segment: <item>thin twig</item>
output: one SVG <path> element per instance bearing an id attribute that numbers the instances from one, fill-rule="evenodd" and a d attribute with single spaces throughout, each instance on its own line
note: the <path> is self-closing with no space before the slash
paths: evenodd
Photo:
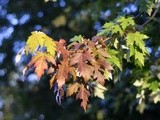
<path id="1" fill-rule="evenodd" d="M 147 21 L 141 25 L 140 29 L 141 27 L 141 29 L 146 25 L 152 20 L 153 20 L 158 11 L 160 7 L 160 3 L 158 3 L 157 8 L 154 12 L 150 18 L 151 19 L 147 19 L 149 20 Z"/>

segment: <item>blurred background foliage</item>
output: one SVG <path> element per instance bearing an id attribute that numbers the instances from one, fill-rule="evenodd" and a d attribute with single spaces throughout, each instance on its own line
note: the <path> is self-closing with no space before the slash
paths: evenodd
<path id="1" fill-rule="evenodd" d="M 105 119 L 112 120 L 133 120 L 138 119 L 153 120 L 158 120 L 160 116 L 160 103 L 159 105 L 160 97 L 159 87 L 160 85 L 160 33 L 160 19 L 159 0 L 79 0 L 5 0 L 0 0 L 0 120 L 64 120 L 101 120 Z M 95 35 L 101 30 L 102 25 L 106 22 L 114 20 L 118 15 L 133 16 L 139 30 L 148 35 L 150 39 L 145 42 L 150 55 L 146 60 L 145 67 L 142 69 L 138 68 L 134 68 L 134 66 L 127 63 L 123 65 L 125 69 L 121 72 L 115 69 L 114 77 L 112 81 L 107 82 L 107 88 L 108 90 L 105 95 L 105 99 L 101 100 L 98 98 L 92 98 L 88 109 L 85 113 L 80 106 L 79 108 L 79 103 L 71 98 L 65 98 L 63 101 L 63 106 L 59 106 L 56 104 L 53 92 L 49 89 L 49 80 L 48 76 L 43 77 L 40 81 L 37 81 L 36 75 L 31 73 L 24 76 L 22 75 L 22 71 L 29 60 L 29 58 L 23 57 L 19 64 L 15 64 L 14 59 L 18 51 L 24 46 L 27 39 L 32 31 L 39 30 L 44 32 L 56 40 L 63 38 L 69 41 L 70 38 L 80 34 L 86 38 L 90 38 Z M 139 104 L 139 99 L 141 99 L 141 104 Z"/>

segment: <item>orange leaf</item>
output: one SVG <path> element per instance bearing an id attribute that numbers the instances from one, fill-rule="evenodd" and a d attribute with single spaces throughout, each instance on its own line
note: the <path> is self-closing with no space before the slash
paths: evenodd
<path id="1" fill-rule="evenodd" d="M 80 86 L 80 89 L 76 96 L 76 99 L 81 99 L 82 101 L 81 100 L 81 105 L 86 112 L 88 101 L 88 97 L 90 96 L 90 92 L 85 88 L 83 84 Z"/>
<path id="2" fill-rule="evenodd" d="M 80 84 L 76 82 L 76 83 L 69 85 L 67 91 L 67 96 L 71 96 L 73 94 L 77 92 L 80 86 Z"/>
<path id="3" fill-rule="evenodd" d="M 55 75 L 53 76 L 52 77 L 49 82 L 50 82 L 50 88 L 51 90 L 55 81 Z"/>
<path id="4" fill-rule="evenodd" d="M 68 62 L 66 59 L 65 61 L 61 61 L 60 65 L 58 66 L 59 68 L 57 72 L 55 80 L 56 78 L 58 85 L 59 89 L 60 88 L 64 85 L 62 84 L 65 84 L 65 80 L 69 79 L 68 78 L 69 68 Z"/>
<path id="5" fill-rule="evenodd" d="M 38 52 L 36 53 L 38 54 L 33 57 L 28 65 L 29 67 L 33 65 L 34 65 L 35 69 L 35 73 L 36 73 L 39 79 L 40 79 L 42 75 L 43 75 L 45 70 L 48 70 L 48 66 L 47 61 L 50 62 L 55 65 L 56 64 L 55 61 L 52 56 L 49 55 L 44 53 Z"/>
<path id="6" fill-rule="evenodd" d="M 74 81 L 75 79 L 76 81 L 76 72 L 75 67 L 71 67 L 69 68 L 69 72 L 72 76 Z"/>
<path id="7" fill-rule="evenodd" d="M 60 39 L 59 42 L 55 43 L 57 44 L 57 51 L 61 54 L 63 59 L 67 59 L 69 54 L 67 48 L 66 50 L 66 46 L 64 45 L 66 45 L 66 41 L 64 39 Z"/>
<path id="8" fill-rule="evenodd" d="M 87 82 L 93 73 L 93 67 L 87 63 L 89 62 L 93 60 L 94 60 L 91 54 L 87 51 L 83 52 L 76 53 L 73 57 L 72 59 L 71 57 L 70 65 L 77 65 L 78 67 L 77 66 L 78 70 L 79 74 L 80 72 L 80 76 L 82 76 L 86 82 Z"/>

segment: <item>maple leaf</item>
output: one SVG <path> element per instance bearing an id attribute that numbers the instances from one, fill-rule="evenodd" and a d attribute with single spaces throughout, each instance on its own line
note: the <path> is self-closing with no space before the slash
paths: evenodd
<path id="1" fill-rule="evenodd" d="M 102 85 L 104 85 L 105 81 L 106 78 L 104 74 L 106 74 L 103 72 L 107 70 L 110 74 L 112 69 L 113 71 L 113 69 L 109 63 L 108 63 L 104 60 L 98 59 L 100 60 L 94 61 L 93 60 L 91 64 L 94 66 L 93 74 L 93 78 L 97 80 L 96 81 Z"/>
<path id="2" fill-rule="evenodd" d="M 26 46 L 26 52 L 27 54 L 29 50 L 32 54 L 34 52 L 38 49 L 39 45 L 41 47 L 46 47 L 48 53 L 52 55 L 53 56 L 55 55 L 56 47 L 56 45 L 52 38 L 48 37 L 45 33 L 41 32 L 34 31 L 33 33 L 32 31 L 32 35 L 30 35 L 27 41 Z"/>
<path id="3" fill-rule="evenodd" d="M 81 100 L 81 105 L 86 112 L 88 101 L 88 97 L 90 96 L 90 92 L 85 88 L 83 84 L 81 84 L 80 89 L 77 94 L 76 97 L 76 99 L 81 99 L 82 101 Z"/>
<path id="4" fill-rule="evenodd" d="M 144 67 L 144 54 L 143 54 L 140 52 L 136 50 L 135 51 L 135 59 L 137 59 Z"/>
<path id="5" fill-rule="evenodd" d="M 88 81 L 91 76 L 92 76 L 93 72 L 93 67 L 92 66 L 87 64 L 88 62 L 94 60 L 93 56 L 87 51 L 83 52 L 76 53 L 71 59 L 70 64 L 72 66 L 73 65 L 77 65 L 78 71 L 80 73 L 80 77 L 81 75 L 83 77 L 85 81 Z"/>
<path id="6" fill-rule="evenodd" d="M 77 42 L 81 43 L 83 41 L 83 37 L 80 35 L 79 36 L 75 36 L 69 40 L 71 41 L 69 42 Z"/>
<path id="7" fill-rule="evenodd" d="M 133 17 L 127 17 L 129 18 L 121 17 L 119 18 L 118 18 L 117 22 L 119 22 L 122 27 L 123 31 L 124 30 L 130 25 L 134 25 L 135 23 L 133 19 Z"/>
<path id="8" fill-rule="evenodd" d="M 42 46 L 43 46 L 45 35 L 43 32 L 39 32 L 35 31 L 31 33 L 33 34 L 31 35 L 30 35 L 27 41 L 26 46 L 28 46 L 29 49 L 32 54 L 35 50 L 36 50 L 39 45 Z"/>
<path id="9" fill-rule="evenodd" d="M 140 33 L 141 32 L 137 32 L 133 33 L 128 33 L 126 38 L 127 42 L 126 40 L 127 46 L 131 46 L 135 43 L 142 51 L 143 53 L 147 53 L 145 46 L 145 44 L 143 40 L 148 38 L 149 37 L 145 35 Z"/>
<path id="10" fill-rule="evenodd" d="M 124 32 L 119 25 L 115 25 L 113 26 L 112 27 L 112 33 L 118 33 L 118 31 L 121 36 L 122 36 Z"/>
<path id="11" fill-rule="evenodd" d="M 102 99 L 104 99 L 105 98 L 104 93 L 107 89 L 103 86 L 100 84 L 95 82 L 94 85 L 95 85 L 94 90 L 94 96 L 96 96 Z"/>
<path id="12" fill-rule="evenodd" d="M 73 94 L 77 92 L 80 86 L 80 84 L 76 82 L 77 83 L 70 84 L 68 87 L 67 92 L 67 96 L 71 96 Z"/>
<path id="13" fill-rule="evenodd" d="M 68 61 L 66 59 L 65 61 L 61 61 L 59 67 L 58 65 L 58 70 L 56 74 L 56 77 L 55 78 L 58 84 L 59 89 L 60 88 L 65 84 L 65 80 L 67 80 L 68 79 L 69 69 Z"/>
<path id="14" fill-rule="evenodd" d="M 45 73 L 43 72 L 48 69 L 48 66 L 47 61 L 53 64 L 54 65 L 56 65 L 55 61 L 52 56 L 49 55 L 44 53 L 38 52 L 36 53 L 38 54 L 33 57 L 28 65 L 30 68 L 33 64 L 35 68 L 35 72 L 40 80 L 41 76 Z"/>
<path id="15" fill-rule="evenodd" d="M 56 74 L 54 74 L 50 80 L 49 83 L 50 81 L 50 89 L 52 89 L 55 81 Z"/>
<path id="16" fill-rule="evenodd" d="M 72 75 L 74 81 L 75 79 L 76 81 L 76 76 L 77 78 L 76 73 L 77 75 L 75 68 L 76 67 L 70 67 L 69 70 L 70 75 Z"/>
<path id="17" fill-rule="evenodd" d="M 107 53 L 108 52 L 101 48 L 97 50 L 97 54 L 101 57 L 103 57 L 110 58 L 111 56 Z"/>
<path id="18" fill-rule="evenodd" d="M 55 43 L 57 44 L 57 50 L 61 55 L 62 53 L 62 58 L 65 59 L 67 59 L 69 55 L 68 49 L 67 51 L 65 44 L 66 46 L 66 41 L 64 39 L 60 39 L 59 42 Z"/>
<path id="19" fill-rule="evenodd" d="M 100 67 L 104 69 L 108 69 L 109 71 L 113 70 L 113 67 L 106 61 L 108 60 L 103 59 L 99 59 L 98 61 L 97 59 L 97 63 L 101 66 Z"/>
<path id="20" fill-rule="evenodd" d="M 53 56 L 54 56 L 57 49 L 56 43 L 54 42 L 52 38 L 51 38 L 46 35 L 45 39 L 44 40 L 44 45 L 46 48 L 48 53 L 49 53 Z"/>
<path id="21" fill-rule="evenodd" d="M 119 52 L 116 50 L 108 50 L 109 53 L 112 57 L 108 59 L 109 62 L 115 65 L 121 70 L 122 70 L 122 67 L 121 63 L 120 58 L 117 57 L 117 56 Z"/>
<path id="22" fill-rule="evenodd" d="M 103 75 L 102 74 L 100 70 L 100 66 L 96 65 L 94 67 L 94 79 L 96 79 L 96 81 L 102 85 L 104 85 L 105 81 L 105 76 Z"/>

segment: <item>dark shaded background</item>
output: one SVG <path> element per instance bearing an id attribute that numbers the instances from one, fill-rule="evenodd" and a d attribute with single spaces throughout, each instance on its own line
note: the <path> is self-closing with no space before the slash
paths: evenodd
<path id="1" fill-rule="evenodd" d="M 105 101 L 97 98 L 93 98 L 90 103 L 89 108 L 85 113 L 81 107 L 80 108 L 79 102 L 71 98 L 65 98 L 63 101 L 63 106 L 58 106 L 55 101 L 53 92 L 49 88 L 49 77 L 44 77 L 39 81 L 37 81 L 37 77 L 32 73 L 23 76 L 22 71 L 29 60 L 29 58 L 23 57 L 19 64 L 15 64 L 14 59 L 18 51 L 24 46 L 27 39 L 32 31 L 39 30 L 44 32 L 56 40 L 63 38 L 69 41 L 70 38 L 80 34 L 89 39 L 97 33 L 105 22 L 114 20 L 119 15 L 130 15 L 134 16 L 135 20 L 138 25 L 142 25 L 148 18 L 147 14 L 139 11 L 137 4 L 137 0 L 61 0 L 57 0 L 55 3 L 50 1 L 46 3 L 42 0 L 0 0 L 0 120 L 77 120 L 101 120 L 105 119 L 110 120 L 133 120 L 137 119 L 153 120 L 151 119 L 158 120 L 160 117 L 160 107 L 159 103 L 155 105 L 155 104 L 149 102 L 148 105 L 143 114 L 136 110 L 136 106 L 137 102 L 135 97 L 136 91 L 134 87 L 131 87 L 131 76 L 126 76 L 126 71 L 115 74 L 123 76 L 119 82 L 114 84 L 112 81 L 108 83 L 108 90 Z M 151 54 L 150 60 L 147 67 L 143 69 L 149 70 L 151 65 L 159 66 L 159 62 L 160 50 L 159 46 L 160 42 L 160 12 L 158 12 L 153 21 L 152 21 L 141 30 L 152 38 L 146 43 Z"/>

